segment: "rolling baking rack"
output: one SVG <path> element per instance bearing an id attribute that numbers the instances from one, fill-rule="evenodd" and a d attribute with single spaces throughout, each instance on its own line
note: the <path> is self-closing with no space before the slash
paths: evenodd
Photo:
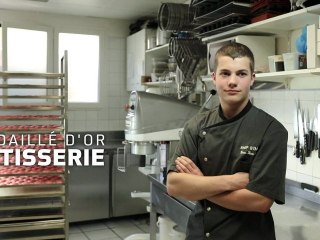
<path id="1" fill-rule="evenodd" d="M 67 193 L 68 173 L 67 166 L 55 166 L 51 163 L 46 166 L 39 166 L 41 159 L 37 157 L 37 152 L 41 149 L 50 149 L 51 160 L 54 149 L 64 149 L 65 157 L 64 161 L 67 162 L 67 154 L 65 146 L 64 137 L 67 130 L 67 72 L 67 51 L 61 59 L 61 73 L 0 72 L 0 133 L 2 137 L 0 149 L 13 149 L 14 153 L 10 153 L 9 158 L 5 158 L 4 154 L 0 154 L 0 240 L 15 240 L 26 239 L 30 240 L 57 239 L 68 239 L 67 206 L 68 202 Z M 32 161 L 27 157 L 23 157 L 22 152 L 27 149 L 34 149 L 34 158 L 36 163 L 31 166 L 25 166 L 26 161 Z M 21 151 L 21 156 L 16 155 L 14 151 Z M 19 156 L 20 165 L 16 164 Z M 53 133 L 55 137 L 51 139 Z"/>

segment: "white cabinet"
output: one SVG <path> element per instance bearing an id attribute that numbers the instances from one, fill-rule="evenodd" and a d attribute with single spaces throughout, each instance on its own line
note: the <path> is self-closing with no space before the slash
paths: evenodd
<path id="1" fill-rule="evenodd" d="M 154 58 L 168 58 L 168 44 L 160 46 L 147 50 L 147 38 L 149 31 L 153 31 L 148 29 L 143 29 L 138 32 L 131 35 L 127 38 L 127 91 L 137 90 L 143 91 L 147 88 L 142 79 L 143 76 L 151 76 L 153 69 L 152 63 Z"/>
<path id="2" fill-rule="evenodd" d="M 145 88 L 141 83 L 141 77 L 145 75 L 145 62 L 146 40 L 146 33 L 147 31 L 148 30 L 144 29 L 140 31 L 131 35 L 127 38 L 127 91 L 138 90 L 144 90 Z"/>

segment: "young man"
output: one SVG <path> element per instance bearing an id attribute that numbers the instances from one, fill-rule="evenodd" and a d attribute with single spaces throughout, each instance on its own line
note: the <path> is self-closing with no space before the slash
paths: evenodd
<path id="1" fill-rule="evenodd" d="M 213 79 L 220 101 L 219 107 L 197 115 L 186 124 L 179 144 L 168 166 L 167 189 L 170 195 L 197 201 L 196 206 L 188 221 L 187 240 L 213 239 L 218 240 L 275 240 L 274 223 L 270 209 L 274 201 L 283 205 L 285 201 L 285 179 L 288 135 L 286 130 L 276 119 L 252 105 L 249 99 L 249 90 L 255 79 L 254 68 L 254 57 L 249 48 L 239 43 L 231 43 L 224 46 L 216 53 Z"/>

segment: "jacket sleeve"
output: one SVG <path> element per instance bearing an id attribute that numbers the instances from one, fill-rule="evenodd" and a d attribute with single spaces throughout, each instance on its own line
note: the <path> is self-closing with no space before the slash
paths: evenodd
<path id="1" fill-rule="evenodd" d="M 175 164 L 175 161 L 177 157 L 182 156 L 186 156 L 193 160 L 196 164 L 198 147 L 197 145 L 198 131 L 197 116 L 195 116 L 185 124 L 181 137 L 181 138 L 172 156 L 169 160 L 167 166 L 167 171 L 177 171 Z"/>
<path id="2" fill-rule="evenodd" d="M 284 204 L 285 200 L 285 180 L 287 157 L 287 145 L 288 135 L 287 130 L 277 121 L 275 120 L 271 122 L 264 135 L 263 140 L 252 163 L 252 165 L 249 174 L 250 181 L 246 188 L 249 190 L 260 194 L 272 199 L 276 202 L 280 204 Z"/>

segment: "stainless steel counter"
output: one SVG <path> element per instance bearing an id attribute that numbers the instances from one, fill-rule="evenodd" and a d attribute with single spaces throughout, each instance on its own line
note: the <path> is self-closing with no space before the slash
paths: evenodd
<path id="1" fill-rule="evenodd" d="M 274 219 L 277 239 L 282 240 L 319 240 L 319 234 L 317 234 L 320 228 L 320 195 L 303 190 L 301 188 L 299 183 L 288 180 L 286 182 L 286 204 L 282 205 L 274 204 L 271 209 Z M 165 184 L 163 184 L 163 178 L 159 175 L 148 175 L 151 185 L 151 201 L 150 224 L 150 240 L 156 240 L 156 213 L 158 212 L 168 216 L 170 218 L 183 229 L 186 229 L 188 217 L 196 203 L 191 201 L 187 201 L 183 199 L 170 197 L 167 193 Z"/>

